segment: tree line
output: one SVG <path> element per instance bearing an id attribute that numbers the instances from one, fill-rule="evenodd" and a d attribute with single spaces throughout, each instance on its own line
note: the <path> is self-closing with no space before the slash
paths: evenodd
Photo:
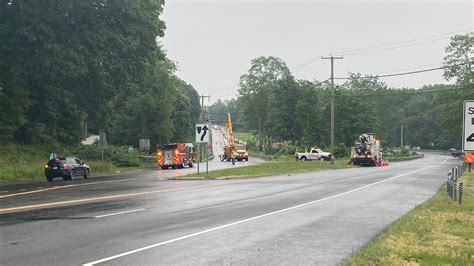
<path id="1" fill-rule="evenodd" d="M 346 81 L 336 86 L 335 91 L 335 140 L 339 147 L 350 147 L 361 133 L 374 132 L 385 145 L 394 147 L 401 144 L 401 129 L 403 125 L 404 144 L 434 149 L 461 148 L 462 128 L 462 108 L 464 100 L 474 99 L 474 88 L 472 84 L 473 73 L 471 65 L 474 62 L 472 48 L 474 41 L 472 34 L 453 36 L 444 59 L 444 77 L 448 80 L 454 80 L 454 84 L 446 85 L 441 84 L 427 85 L 419 89 L 390 87 L 378 76 L 367 76 L 351 72 Z M 331 89 L 328 82 L 301 80 L 295 78 L 282 59 L 270 56 L 257 58 L 251 61 L 250 69 L 240 77 L 238 98 L 225 102 L 219 101 L 209 108 L 211 113 L 231 111 L 234 120 L 239 121 L 237 130 L 253 132 L 258 138 L 260 148 L 269 147 L 276 142 L 290 142 L 292 145 L 330 147 L 330 105 Z"/>
<path id="2" fill-rule="evenodd" d="M 7 143 L 12 142 L 28 144 L 76 144 L 85 137 L 85 123 L 89 133 L 97 134 L 101 131 L 107 132 L 109 141 L 116 144 L 136 145 L 139 138 L 149 138 L 153 144 L 187 141 L 192 137 L 194 124 L 197 120 L 200 112 L 199 96 L 193 86 L 175 76 L 176 66 L 168 57 L 158 41 L 164 34 L 166 27 L 160 16 L 164 7 L 164 0 L 144 0 L 140 1 L 120 0 L 115 1 L 97 0 L 66 1 L 62 0 L 39 1 L 35 0 L 1 0 L 0 8 L 0 142 Z"/>

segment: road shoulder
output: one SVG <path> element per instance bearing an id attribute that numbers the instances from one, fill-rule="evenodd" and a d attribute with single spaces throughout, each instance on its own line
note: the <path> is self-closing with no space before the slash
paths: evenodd
<path id="1" fill-rule="evenodd" d="M 448 197 L 446 191 L 446 185 L 443 185 L 433 197 L 393 223 L 364 247 L 344 261 L 342 265 L 406 265 L 411 263 L 430 265 L 472 265 L 472 257 L 474 253 L 474 226 L 474 198 L 465 195 L 461 205 Z M 460 182 L 464 182 L 465 188 L 474 189 L 474 172 L 464 174 Z"/>

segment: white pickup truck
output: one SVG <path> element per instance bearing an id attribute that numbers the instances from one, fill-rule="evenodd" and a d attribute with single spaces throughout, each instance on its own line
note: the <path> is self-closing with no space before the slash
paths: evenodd
<path id="1" fill-rule="evenodd" d="M 295 156 L 296 160 L 306 161 L 307 160 L 316 160 L 327 161 L 331 160 L 332 155 L 330 154 L 332 153 L 325 152 L 320 149 L 316 148 L 311 148 L 309 152 L 307 151 L 301 153 L 297 152 L 296 151 Z"/>

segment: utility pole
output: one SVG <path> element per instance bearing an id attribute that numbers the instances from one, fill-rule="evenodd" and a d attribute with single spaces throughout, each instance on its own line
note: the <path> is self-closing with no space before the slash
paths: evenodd
<path id="1" fill-rule="evenodd" d="M 401 147 L 403 147 L 404 143 L 404 128 L 402 123 L 401 128 Z"/>
<path id="2" fill-rule="evenodd" d="M 85 136 L 84 139 L 87 139 L 88 137 L 88 120 L 87 122 L 88 115 L 87 113 L 83 111 L 84 123 L 85 129 L 84 127 L 85 132 Z"/>
<path id="3" fill-rule="evenodd" d="M 331 164 L 334 164 L 334 141 L 335 121 L 335 97 L 334 76 L 334 60 L 337 59 L 343 59 L 343 56 L 333 56 L 332 54 L 328 57 L 326 57 L 322 56 L 321 59 L 330 59 L 331 61 L 331 153 L 332 155 L 331 160 Z"/>
<path id="4" fill-rule="evenodd" d="M 202 122 L 206 122 L 207 119 L 209 119 L 207 112 L 207 109 L 204 105 L 204 98 L 208 98 L 208 101 L 210 101 L 210 95 L 202 95 L 200 96 L 201 98 L 201 120 Z"/>

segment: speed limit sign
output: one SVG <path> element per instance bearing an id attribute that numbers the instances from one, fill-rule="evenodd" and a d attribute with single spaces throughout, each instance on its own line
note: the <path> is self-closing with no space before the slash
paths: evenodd
<path id="1" fill-rule="evenodd" d="M 463 119 L 464 123 L 463 130 L 463 150 L 466 151 L 474 151 L 474 100 L 468 100 L 464 101 L 464 112 Z"/>

